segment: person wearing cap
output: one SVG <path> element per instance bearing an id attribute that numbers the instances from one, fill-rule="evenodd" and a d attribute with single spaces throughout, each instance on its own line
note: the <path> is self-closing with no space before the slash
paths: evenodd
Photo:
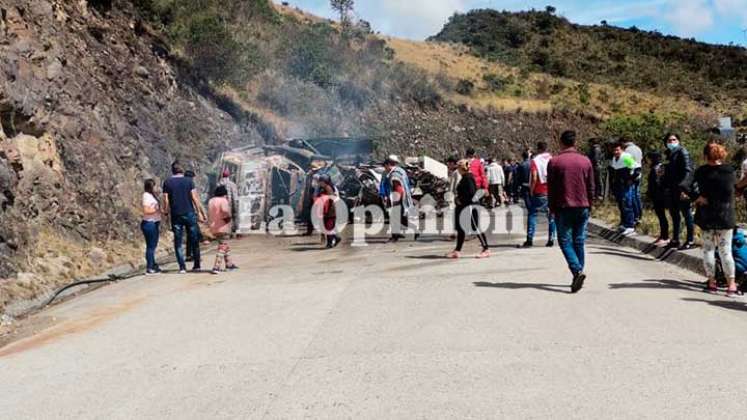
<path id="1" fill-rule="evenodd" d="M 405 237 L 401 232 L 409 226 L 408 217 L 413 205 L 412 197 L 408 175 L 404 169 L 399 166 L 399 158 L 395 155 L 390 155 L 384 162 L 386 174 L 385 178 L 389 193 L 389 202 L 391 207 L 390 224 L 397 219 L 392 217 L 399 216 L 400 226 L 395 226 L 392 230 L 392 235 L 390 241 L 395 242 Z M 415 240 L 419 236 L 416 231 Z"/>
<path id="2" fill-rule="evenodd" d="M 234 236 L 238 229 L 238 220 L 239 206 L 238 197 L 239 197 L 237 185 L 231 180 L 231 171 L 226 167 L 222 172 L 222 176 L 218 183 L 219 186 L 225 186 L 227 191 L 227 197 L 231 211 L 231 235 Z"/>

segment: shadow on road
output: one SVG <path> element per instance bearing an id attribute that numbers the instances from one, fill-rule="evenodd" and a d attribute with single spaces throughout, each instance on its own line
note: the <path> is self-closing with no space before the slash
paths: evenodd
<path id="1" fill-rule="evenodd" d="M 683 298 L 682 301 L 704 303 L 709 305 L 727 309 L 743 311 L 747 312 L 747 303 L 742 301 L 714 301 L 702 299 L 688 298 Z"/>
<path id="2" fill-rule="evenodd" d="M 477 287 L 482 287 L 499 288 L 516 290 L 521 289 L 534 289 L 551 292 L 567 294 L 570 294 L 569 285 L 546 284 L 530 283 L 501 283 L 479 282 L 472 282 Z"/>
<path id="3" fill-rule="evenodd" d="M 599 251 L 595 251 L 588 254 L 595 255 L 609 255 L 638 260 L 654 262 L 655 260 L 651 258 L 645 256 L 632 254 L 623 252 Z"/>
<path id="4" fill-rule="evenodd" d="M 609 288 L 614 290 L 617 289 L 658 289 L 679 290 L 683 290 L 701 292 L 703 285 L 702 283 L 678 280 L 660 279 L 648 279 L 641 282 L 631 283 L 622 283 L 610 284 Z"/>
<path id="5" fill-rule="evenodd" d="M 294 247 L 301 247 L 317 246 L 321 245 L 321 241 L 317 241 L 315 242 L 309 242 L 295 243 L 291 245 Z"/>
<path id="6" fill-rule="evenodd" d="M 440 260 L 451 259 L 444 255 L 422 255 L 418 256 L 407 256 L 404 258 L 410 259 L 431 260 Z"/>
<path id="7" fill-rule="evenodd" d="M 290 251 L 299 252 L 321 251 L 327 249 L 323 246 L 320 245 L 312 247 L 311 246 L 293 247 L 289 248 Z"/>

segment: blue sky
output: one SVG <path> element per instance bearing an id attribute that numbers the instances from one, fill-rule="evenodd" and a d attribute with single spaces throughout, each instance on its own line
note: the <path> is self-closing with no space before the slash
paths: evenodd
<path id="1" fill-rule="evenodd" d="M 549 3 L 557 8 L 557 13 L 576 23 L 596 24 L 605 19 L 612 25 L 626 27 L 635 26 L 648 30 L 658 30 L 663 33 L 692 38 L 711 43 L 747 45 L 743 29 L 747 28 L 747 0 L 609 0 L 591 1 L 569 0 L 543 1 L 525 0 L 355 0 L 356 17 L 370 21 L 375 30 L 385 34 L 412 39 L 423 39 L 438 32 L 448 18 L 456 11 L 466 11 L 476 8 L 492 8 L 500 10 L 511 10 L 544 9 Z M 329 7 L 329 0 L 289 0 L 290 4 L 318 15 L 332 17 L 333 13 Z"/>

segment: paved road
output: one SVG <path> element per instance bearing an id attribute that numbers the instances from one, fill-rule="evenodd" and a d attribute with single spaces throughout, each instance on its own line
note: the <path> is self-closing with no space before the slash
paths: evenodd
<path id="1" fill-rule="evenodd" d="M 523 250 L 500 246 L 492 259 L 451 261 L 437 258 L 450 249 L 449 242 L 423 242 L 318 251 L 314 240 L 251 238 L 237 245 L 242 271 L 223 275 L 167 275 L 136 279 L 106 287 L 48 310 L 29 321 L 47 328 L 0 350 L 0 417 L 10 419 L 40 418 L 113 419 L 152 418 L 499 418 L 745 418 L 747 381 L 747 305 L 699 293 L 695 276 L 632 251 L 595 240 L 590 249 L 587 287 L 578 295 L 569 294 L 569 280 L 558 248 Z M 475 240 L 466 247 L 476 254 Z"/>

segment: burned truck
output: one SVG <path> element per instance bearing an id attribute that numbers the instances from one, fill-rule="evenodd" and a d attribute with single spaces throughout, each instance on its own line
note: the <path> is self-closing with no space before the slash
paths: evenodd
<path id="1" fill-rule="evenodd" d="M 385 206 L 378 190 L 385 172 L 381 163 L 373 160 L 374 142 L 371 138 L 316 138 L 312 139 L 291 139 L 280 145 L 252 146 L 232 150 L 223 154 L 213 169 L 211 178 L 211 191 L 218 180 L 218 174 L 228 169 L 239 190 L 239 233 L 260 229 L 279 215 L 271 210 L 279 205 L 289 206 L 293 211 L 297 223 L 308 223 L 315 192 L 315 175 L 327 174 L 338 189 L 340 197 L 351 210 L 359 206 Z M 426 157 L 416 159 L 407 159 L 403 165 L 410 175 L 415 198 L 428 195 L 434 198 L 439 205 L 443 204 L 447 185 L 445 165 Z"/>
<path id="2" fill-rule="evenodd" d="M 382 175 L 373 169 L 366 169 L 364 165 L 370 161 L 374 145 L 369 138 L 321 138 L 317 139 L 292 139 L 281 145 L 251 146 L 231 150 L 222 154 L 212 171 L 210 178 L 211 191 L 217 183 L 219 174 L 228 169 L 239 190 L 239 233 L 257 229 L 277 216 L 270 211 L 277 205 L 285 205 L 293 209 L 297 222 L 305 222 L 312 205 L 314 187 L 313 180 L 315 175 L 322 173 L 328 174 L 338 188 L 341 197 L 351 209 L 359 205 L 381 204 L 378 194 L 378 186 Z"/>

